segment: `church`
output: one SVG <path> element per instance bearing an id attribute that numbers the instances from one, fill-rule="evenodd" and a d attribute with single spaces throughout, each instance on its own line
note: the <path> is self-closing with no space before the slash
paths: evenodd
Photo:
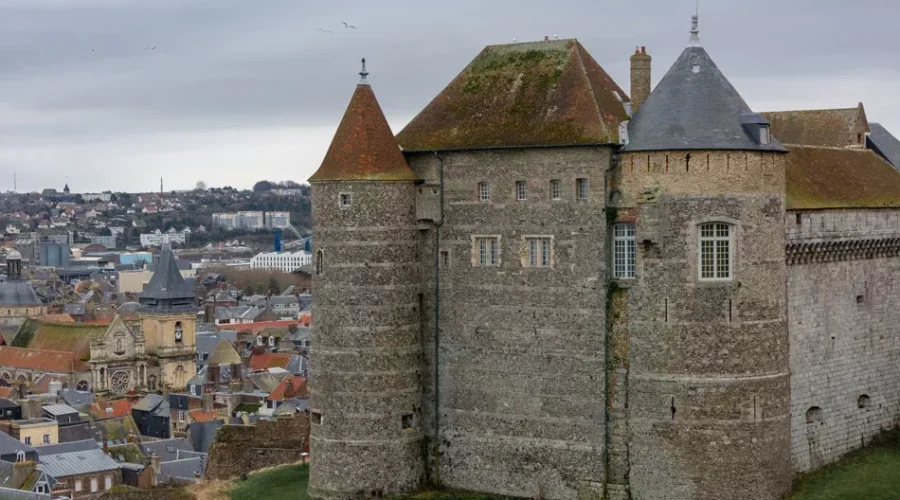
<path id="1" fill-rule="evenodd" d="M 164 248 L 158 268 L 140 297 L 136 313 L 120 311 L 109 325 L 66 323 L 30 318 L 20 328 L 10 346 L 0 346 L 0 377 L 10 382 L 29 384 L 44 374 L 55 376 L 67 387 L 119 395 L 132 391 L 153 392 L 164 390 L 182 390 L 196 373 L 195 362 L 196 351 L 195 336 L 196 309 L 194 294 L 179 273 L 171 249 Z"/>

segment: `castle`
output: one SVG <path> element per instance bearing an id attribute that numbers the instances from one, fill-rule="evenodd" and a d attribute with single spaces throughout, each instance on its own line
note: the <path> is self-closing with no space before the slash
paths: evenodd
<path id="1" fill-rule="evenodd" d="M 900 175 L 871 134 L 863 109 L 760 114 L 753 112 L 700 44 L 696 17 L 688 46 L 651 93 L 651 57 L 639 49 L 632 58 L 630 99 L 576 39 L 488 46 L 395 137 L 390 130 L 367 79 L 366 68 L 319 170 L 311 178 L 316 239 L 311 367 L 311 467 L 309 493 L 313 498 L 362 499 L 408 492 L 429 484 L 523 497 L 562 499 L 781 499 L 796 475 L 834 460 L 900 421 L 900 311 L 894 305 L 900 293 Z"/>

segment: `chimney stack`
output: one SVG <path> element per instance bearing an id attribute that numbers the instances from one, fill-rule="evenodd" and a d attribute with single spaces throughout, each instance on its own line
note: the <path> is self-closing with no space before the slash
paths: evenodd
<path id="1" fill-rule="evenodd" d="M 631 56 L 631 94 L 632 111 L 635 115 L 651 93 L 651 56 L 647 54 L 646 47 L 640 47 L 635 49 L 635 54 Z"/>
<path id="2" fill-rule="evenodd" d="M 203 411 L 208 412 L 214 412 L 214 395 L 211 393 L 204 393 L 202 397 Z"/>

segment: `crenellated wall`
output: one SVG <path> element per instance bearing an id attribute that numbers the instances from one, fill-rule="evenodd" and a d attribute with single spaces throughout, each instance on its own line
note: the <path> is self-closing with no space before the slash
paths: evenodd
<path id="1" fill-rule="evenodd" d="M 788 262 L 788 309 L 790 340 L 791 387 L 792 459 L 794 471 L 803 472 L 822 466 L 863 445 L 880 431 L 900 423 L 900 309 L 896 306 L 900 292 L 900 210 L 877 210 L 856 210 L 787 211 L 785 218 Z"/>

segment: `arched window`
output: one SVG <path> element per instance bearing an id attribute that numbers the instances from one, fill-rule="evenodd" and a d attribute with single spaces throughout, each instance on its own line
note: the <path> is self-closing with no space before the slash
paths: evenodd
<path id="1" fill-rule="evenodd" d="M 806 415 L 806 424 L 819 423 L 823 422 L 822 408 L 815 406 L 808 408 Z"/>
<path id="2" fill-rule="evenodd" d="M 706 223 L 699 226 L 699 257 L 700 279 L 707 281 L 724 281 L 732 279 L 733 257 L 732 245 L 733 233 L 732 227 L 729 223 L 715 222 L 713 223 Z"/>
<path id="3" fill-rule="evenodd" d="M 24 451 L 20 450 L 19 449 L 16 453 L 16 461 L 19 462 L 24 462 L 26 459 L 26 455 Z"/>
<path id="4" fill-rule="evenodd" d="M 85 392 L 89 390 L 89 385 L 87 381 L 82 380 L 77 383 L 76 390 L 78 391 Z"/>
<path id="5" fill-rule="evenodd" d="M 858 408 L 863 409 L 869 408 L 871 405 L 871 399 L 868 395 L 864 394 L 860 395 L 857 401 Z"/>
<path id="6" fill-rule="evenodd" d="M 116 339 L 116 344 L 115 353 L 120 355 L 125 353 L 124 343 L 123 339 Z"/>
<path id="7" fill-rule="evenodd" d="M 322 250 L 317 250 L 316 255 L 315 271 L 316 275 L 321 275 L 323 271 L 324 261 L 324 255 Z"/>
<path id="8" fill-rule="evenodd" d="M 150 375 L 147 379 L 148 390 L 151 391 L 156 391 L 157 389 L 157 377 L 154 375 Z"/>
<path id="9" fill-rule="evenodd" d="M 273 336 L 269 336 L 268 339 L 268 344 L 270 347 L 274 347 L 276 338 Z"/>
<path id="10" fill-rule="evenodd" d="M 257 334 L 256 343 L 259 347 L 260 346 L 264 345 L 263 338 L 263 337 L 260 333 L 258 336 Z"/>

